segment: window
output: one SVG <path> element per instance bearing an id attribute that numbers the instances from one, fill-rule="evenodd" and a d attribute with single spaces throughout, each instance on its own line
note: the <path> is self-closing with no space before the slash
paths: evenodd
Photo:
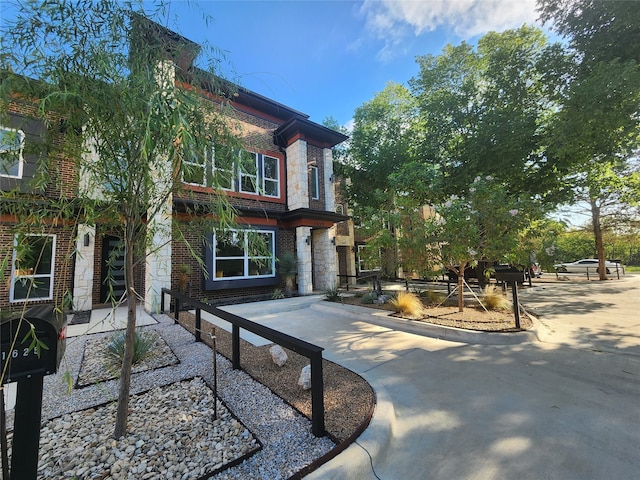
<path id="1" fill-rule="evenodd" d="M 262 170 L 263 192 L 266 196 L 279 197 L 279 162 L 277 158 L 264 155 L 262 157 Z"/>
<path id="2" fill-rule="evenodd" d="M 14 249 L 12 269 L 12 279 L 10 297 L 11 301 L 36 300 L 47 300 L 53 298 L 53 283 L 55 240 L 55 235 L 16 235 L 14 241 Z"/>
<path id="3" fill-rule="evenodd" d="M 311 192 L 311 198 L 315 200 L 319 199 L 319 187 L 318 166 L 311 166 L 310 168 L 311 184 L 310 188 Z"/>
<path id="4" fill-rule="evenodd" d="M 214 184 L 218 185 L 223 189 L 232 191 L 236 189 L 234 184 L 235 180 L 234 170 L 237 156 L 238 156 L 237 152 L 230 148 L 220 144 L 216 144 L 214 148 L 213 163 Z"/>
<path id="5" fill-rule="evenodd" d="M 215 273 L 214 282 L 232 279 L 247 279 L 271 277 L 275 277 L 275 232 L 266 230 L 230 230 L 215 233 L 213 239 L 213 269 Z"/>
<path id="6" fill-rule="evenodd" d="M 364 245 L 360 244 L 362 245 L 358 245 L 358 270 L 361 272 L 371 271 L 380 269 L 380 254 L 378 250 L 377 255 L 373 253 L 368 245 Z"/>
<path id="7" fill-rule="evenodd" d="M 240 151 L 217 144 L 204 156 L 194 155 L 184 161 L 183 181 L 189 184 L 205 186 L 216 186 L 225 190 L 272 197 L 280 197 L 280 159 L 271 156 L 247 151 Z"/>
<path id="8" fill-rule="evenodd" d="M 208 177 L 207 173 L 208 161 L 211 154 L 200 155 L 193 153 L 184 159 L 183 180 L 185 183 L 197 185 L 207 185 Z"/>
<path id="9" fill-rule="evenodd" d="M 15 178 L 22 178 L 24 161 L 23 156 L 24 142 L 25 136 L 24 131 L 0 126 L 0 176 Z"/>
<path id="10" fill-rule="evenodd" d="M 344 209 L 343 204 L 337 204 L 336 207 L 336 213 L 342 215 L 344 215 Z"/>

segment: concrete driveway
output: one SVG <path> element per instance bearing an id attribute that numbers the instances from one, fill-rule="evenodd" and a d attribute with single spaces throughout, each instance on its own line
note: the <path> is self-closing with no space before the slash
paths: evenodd
<path id="1" fill-rule="evenodd" d="M 638 325 L 640 306 L 640 277 L 629 276 L 622 281 L 592 282 L 576 285 L 563 284 L 563 291 L 543 285 L 522 293 L 521 301 L 543 315 L 538 340 L 509 346 L 446 341 L 405 332 L 403 321 L 385 320 L 382 324 L 365 308 L 348 311 L 313 297 L 262 304 L 258 313 L 255 303 L 224 308 L 325 347 L 325 357 L 355 371 L 368 380 L 376 390 L 378 403 L 371 425 L 349 448 L 306 478 L 318 479 L 634 479 L 640 476 L 640 333 Z"/>

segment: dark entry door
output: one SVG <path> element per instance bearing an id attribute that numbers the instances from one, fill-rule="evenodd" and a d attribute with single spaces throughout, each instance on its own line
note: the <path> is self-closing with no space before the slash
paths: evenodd
<path id="1" fill-rule="evenodd" d="M 120 300 L 125 291 L 124 249 L 121 239 L 113 236 L 105 236 L 103 240 L 101 274 L 101 303 L 107 303 Z"/>

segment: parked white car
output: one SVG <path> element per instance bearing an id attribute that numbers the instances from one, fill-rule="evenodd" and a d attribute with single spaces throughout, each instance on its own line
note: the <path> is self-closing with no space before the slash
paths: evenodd
<path id="1" fill-rule="evenodd" d="M 555 264 L 554 267 L 558 273 L 586 273 L 587 271 L 597 273 L 599 272 L 599 264 L 598 259 L 583 259 L 574 262 Z M 624 273 L 624 266 L 618 262 L 606 261 L 605 264 L 607 275 L 618 270 Z"/>

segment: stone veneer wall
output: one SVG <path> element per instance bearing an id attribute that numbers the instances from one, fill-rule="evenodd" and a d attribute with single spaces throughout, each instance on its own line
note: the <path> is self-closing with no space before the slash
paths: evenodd
<path id="1" fill-rule="evenodd" d="M 296 227 L 296 247 L 298 263 L 297 281 L 298 283 L 298 292 L 302 295 L 311 294 L 313 291 L 313 273 L 312 266 L 311 245 L 307 244 L 306 239 L 311 236 L 311 227 Z"/>
<path id="2" fill-rule="evenodd" d="M 334 287 L 337 283 L 337 257 L 335 245 L 330 240 L 335 237 L 335 226 L 330 229 L 318 229 L 313 231 L 313 250 L 314 248 L 313 262 L 314 274 L 316 283 L 314 286 L 315 290 L 325 291 Z"/>
<path id="3" fill-rule="evenodd" d="M 286 148 L 287 160 L 287 201 L 289 209 L 293 210 L 301 208 L 309 208 L 308 176 L 307 167 L 307 143 L 301 139 Z"/>
<path id="4" fill-rule="evenodd" d="M 79 311 L 91 310 L 93 301 L 94 267 L 94 252 L 96 235 L 96 230 L 94 226 L 79 223 L 77 232 L 76 245 L 75 268 L 73 295 L 74 310 Z M 86 235 L 88 235 L 89 241 L 86 247 L 84 241 Z"/>
<path id="5" fill-rule="evenodd" d="M 334 212 L 336 207 L 336 199 L 335 195 L 333 167 L 332 153 L 331 149 L 324 149 L 324 175 L 325 195 L 325 209 L 328 211 Z"/>

